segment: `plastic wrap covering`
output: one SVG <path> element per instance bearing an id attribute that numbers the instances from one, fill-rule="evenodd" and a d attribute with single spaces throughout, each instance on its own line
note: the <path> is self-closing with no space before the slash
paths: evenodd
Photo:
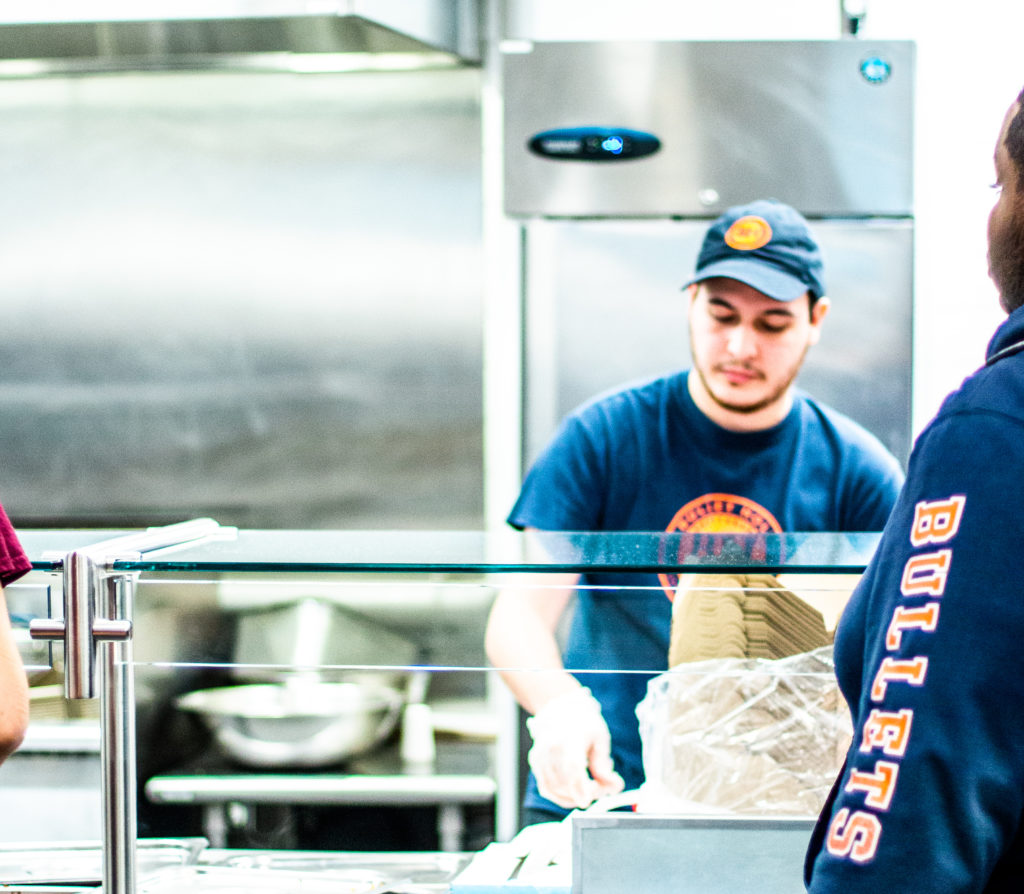
<path id="1" fill-rule="evenodd" d="M 757 815 L 813 815 L 819 811 L 834 781 L 853 735 L 848 710 L 835 681 L 831 645 L 779 660 L 725 658 L 685 664 L 652 680 L 638 709 L 646 779 L 637 808 L 646 812 L 714 812 Z"/>

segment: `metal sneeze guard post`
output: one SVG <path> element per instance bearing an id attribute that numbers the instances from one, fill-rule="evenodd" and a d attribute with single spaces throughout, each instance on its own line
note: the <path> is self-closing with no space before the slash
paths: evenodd
<path id="1" fill-rule="evenodd" d="M 112 563 L 149 551 L 198 540 L 223 530 L 211 518 L 148 529 L 140 533 L 104 541 L 70 553 L 63 557 L 64 620 L 42 619 L 32 621 L 30 631 L 32 638 L 64 642 L 66 698 L 76 699 L 100 698 L 103 801 L 103 891 L 107 894 L 135 894 L 137 825 L 134 672 L 132 662 L 132 611 L 137 572 L 114 572 Z"/>

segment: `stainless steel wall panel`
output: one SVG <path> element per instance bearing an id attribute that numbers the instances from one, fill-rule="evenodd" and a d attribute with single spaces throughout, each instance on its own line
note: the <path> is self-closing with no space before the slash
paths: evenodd
<path id="1" fill-rule="evenodd" d="M 246 527 L 477 527 L 482 514 L 482 370 L 479 71 L 467 70 L 323 76 L 173 73 L 0 82 L 0 314 L 5 336 L 0 349 L 0 499 L 21 524 L 154 524 L 202 514 Z"/>

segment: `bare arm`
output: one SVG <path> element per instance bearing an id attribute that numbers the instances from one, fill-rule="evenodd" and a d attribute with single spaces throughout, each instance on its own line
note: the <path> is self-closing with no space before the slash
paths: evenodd
<path id="1" fill-rule="evenodd" d="M 569 602 L 579 578 L 577 573 L 528 576 L 522 585 L 503 589 L 498 595 L 491 609 L 485 636 L 486 654 L 522 707 L 533 715 L 550 700 L 572 689 L 579 688 L 579 684 L 564 668 L 555 634 L 558 623 Z"/>
<path id="2" fill-rule="evenodd" d="M 587 806 L 601 796 L 623 790 L 623 779 L 615 772 L 610 751 L 611 739 L 598 702 L 563 666 L 555 631 L 579 580 L 578 574 L 554 574 L 529 578 L 522 586 L 503 588 L 493 604 L 485 636 L 486 653 L 522 707 L 533 716 L 526 723 L 533 740 L 528 757 L 540 794 L 566 809 Z"/>
<path id="3" fill-rule="evenodd" d="M 29 695 L 26 673 L 13 634 L 3 593 L 0 589 L 0 761 L 4 760 L 20 746 L 28 726 L 29 716 Z"/>

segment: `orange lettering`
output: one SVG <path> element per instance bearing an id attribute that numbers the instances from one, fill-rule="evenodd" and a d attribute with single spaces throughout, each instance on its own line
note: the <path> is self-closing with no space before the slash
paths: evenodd
<path id="1" fill-rule="evenodd" d="M 899 765 L 891 761 L 878 760 L 875 765 L 875 771 L 870 773 L 865 771 L 851 770 L 850 777 L 845 788 L 846 793 L 860 791 L 865 793 L 864 805 L 884 811 L 888 809 L 895 789 Z"/>
<path id="2" fill-rule="evenodd" d="M 934 632 L 937 628 L 940 603 L 930 602 L 923 606 L 912 608 L 897 605 L 886 635 L 886 646 L 891 651 L 899 650 L 903 631 L 911 629 L 918 629 L 928 632 Z"/>
<path id="3" fill-rule="evenodd" d="M 886 754 L 892 756 L 903 756 L 909 740 L 913 711 L 909 709 L 902 709 L 897 712 L 887 712 L 876 709 L 872 709 L 864 725 L 862 741 L 859 749 L 863 754 L 879 748 Z"/>
<path id="4" fill-rule="evenodd" d="M 883 827 L 878 817 L 863 811 L 857 811 L 851 814 L 848 808 L 842 808 L 836 814 L 830 826 L 826 841 L 826 848 L 831 855 L 842 858 L 848 857 L 856 862 L 862 863 L 871 860 L 875 855 Z"/>
<path id="5" fill-rule="evenodd" d="M 926 657 L 921 656 L 906 660 L 902 660 L 889 657 L 883 658 L 871 687 L 871 700 L 877 702 L 884 700 L 887 685 L 891 682 L 903 682 L 917 686 L 923 685 L 927 669 L 928 661 Z"/>
<path id="6" fill-rule="evenodd" d="M 921 554 L 910 557 L 905 566 L 901 583 L 901 592 L 904 596 L 929 595 L 941 596 L 944 592 L 946 580 L 952 560 L 952 550 L 941 550 L 934 553 Z"/>
<path id="7" fill-rule="evenodd" d="M 923 501 L 916 505 L 910 537 L 911 543 L 915 546 L 947 542 L 955 536 L 958 530 L 966 500 L 966 496 L 958 495 L 948 499 L 929 502 Z"/>

